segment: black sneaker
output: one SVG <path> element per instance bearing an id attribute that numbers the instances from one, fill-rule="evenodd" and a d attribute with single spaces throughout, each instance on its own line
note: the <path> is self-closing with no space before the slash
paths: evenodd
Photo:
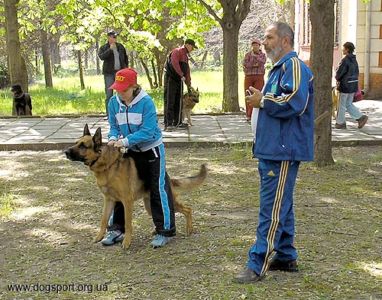
<path id="1" fill-rule="evenodd" d="M 269 271 L 274 271 L 279 270 L 277 271 L 294 272 L 298 272 L 298 267 L 297 262 L 296 260 L 284 261 L 279 260 L 274 258 L 274 259 L 271 260 L 269 268 Z"/>
<path id="2" fill-rule="evenodd" d="M 263 278 L 258 275 L 252 270 L 247 267 L 246 269 L 245 269 L 237 275 L 235 276 L 234 281 L 234 282 L 242 284 L 247 283 L 253 283 L 261 280 Z"/>

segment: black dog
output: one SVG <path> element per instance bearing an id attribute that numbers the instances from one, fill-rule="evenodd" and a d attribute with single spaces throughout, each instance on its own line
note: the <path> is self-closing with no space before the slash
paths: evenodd
<path id="1" fill-rule="evenodd" d="M 17 116 L 21 116 L 26 115 L 31 116 L 32 114 L 32 103 L 31 98 L 29 94 L 23 92 L 21 86 L 18 84 L 12 85 L 11 90 L 12 94 L 13 92 L 13 97 Z"/>

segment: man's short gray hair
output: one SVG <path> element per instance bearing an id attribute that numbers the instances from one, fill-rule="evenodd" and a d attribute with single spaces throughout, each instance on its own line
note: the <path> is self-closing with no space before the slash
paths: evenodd
<path id="1" fill-rule="evenodd" d="M 277 35 L 282 38 L 285 37 L 289 37 L 290 43 L 291 46 L 294 47 L 294 33 L 292 29 L 287 23 L 281 22 L 276 22 L 272 24 L 275 28 L 276 26 Z"/>

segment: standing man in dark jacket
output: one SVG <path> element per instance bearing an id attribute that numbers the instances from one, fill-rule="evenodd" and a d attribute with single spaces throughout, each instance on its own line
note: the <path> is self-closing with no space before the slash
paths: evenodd
<path id="1" fill-rule="evenodd" d="M 354 44 L 350 42 L 346 42 L 343 46 L 342 53 L 343 51 L 344 58 L 342 59 L 336 72 L 337 88 L 340 93 L 340 102 L 337 114 L 335 129 L 346 129 L 346 123 L 345 114 L 347 110 L 351 117 L 357 120 L 358 124 L 358 128 L 362 128 L 367 123 L 368 117 L 362 114 L 359 110 L 353 103 L 354 95 L 358 88 L 358 82 L 359 70 L 357 61 L 356 57 L 353 53 L 355 49 Z"/>
<path id="2" fill-rule="evenodd" d="M 101 46 L 98 52 L 99 57 L 103 62 L 102 72 L 104 76 L 106 100 L 105 101 L 106 113 L 108 117 L 108 103 L 113 94 L 113 90 L 108 88 L 114 83 L 115 79 L 116 72 L 120 70 L 128 67 L 128 58 L 126 50 L 122 44 L 116 42 L 117 36 L 118 35 L 114 30 L 107 32 L 107 37 L 108 41 L 105 45 Z"/>
<path id="3" fill-rule="evenodd" d="M 187 39 L 183 46 L 173 49 L 167 59 L 165 64 L 164 87 L 164 123 L 166 132 L 177 128 L 184 129 L 189 126 L 186 124 L 182 124 L 182 107 L 183 81 L 187 85 L 188 89 L 191 85 L 191 80 L 188 54 L 195 49 L 197 48 L 193 39 Z"/>

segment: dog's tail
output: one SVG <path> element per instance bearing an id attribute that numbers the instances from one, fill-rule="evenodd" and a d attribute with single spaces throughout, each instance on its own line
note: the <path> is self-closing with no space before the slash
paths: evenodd
<path id="1" fill-rule="evenodd" d="M 188 190 L 197 187 L 202 184 L 205 180 L 207 176 L 207 168 L 205 164 L 202 164 L 199 172 L 197 175 L 190 177 L 181 178 L 175 179 L 177 178 L 171 179 L 172 186 L 177 190 Z"/>

